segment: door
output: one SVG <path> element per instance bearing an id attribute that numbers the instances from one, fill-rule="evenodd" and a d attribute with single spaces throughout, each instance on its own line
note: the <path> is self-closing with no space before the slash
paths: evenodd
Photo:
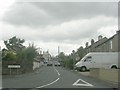
<path id="1" fill-rule="evenodd" d="M 85 58 L 87 59 L 84 60 L 84 64 L 87 69 L 88 69 L 92 68 L 93 64 L 92 62 L 92 58 L 93 57 L 89 56 Z"/>

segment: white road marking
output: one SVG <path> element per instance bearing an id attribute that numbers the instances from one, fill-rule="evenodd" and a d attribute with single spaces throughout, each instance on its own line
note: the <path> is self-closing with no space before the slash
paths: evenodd
<path id="1" fill-rule="evenodd" d="M 75 86 L 88 86 L 93 87 L 93 85 L 81 79 L 79 79 L 74 83 L 72 84 Z M 82 81 L 84 83 L 86 84 L 80 84 L 79 81 Z"/>
<path id="2" fill-rule="evenodd" d="M 58 81 L 59 79 L 58 77 L 56 80 L 48 84 L 38 87 L 35 88 L 42 88 L 50 85 Z"/>
<path id="3" fill-rule="evenodd" d="M 35 88 L 42 88 L 48 86 L 57 82 L 60 78 L 57 78 L 56 80 L 48 84 L 46 84 Z M 60 74 L 56 68 L 54 66 L 54 68 L 57 73 L 59 77 L 60 75 Z"/>
<path id="4" fill-rule="evenodd" d="M 57 73 L 59 77 L 60 75 L 60 74 L 58 70 L 54 67 L 54 68 Z"/>

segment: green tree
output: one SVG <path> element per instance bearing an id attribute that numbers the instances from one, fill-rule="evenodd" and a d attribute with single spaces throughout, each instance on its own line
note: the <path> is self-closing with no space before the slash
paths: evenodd
<path id="1" fill-rule="evenodd" d="M 3 58 L 2 60 L 13 61 L 17 60 L 16 54 L 12 52 L 8 51 L 10 52 L 7 52 L 7 53 Z"/>
<path id="2" fill-rule="evenodd" d="M 62 66 L 64 66 L 65 68 L 66 64 L 67 56 L 63 53 L 65 52 L 61 52 L 58 56 L 58 58 L 61 62 Z"/>
<path id="3" fill-rule="evenodd" d="M 58 56 L 58 58 L 62 59 L 60 60 L 65 60 L 66 56 L 65 56 L 64 52 L 61 52 Z"/>
<path id="4" fill-rule="evenodd" d="M 17 60 L 18 59 L 17 55 L 20 51 L 21 53 L 21 50 L 25 48 L 25 46 L 23 46 L 23 43 L 26 41 L 23 39 L 18 38 L 15 36 L 9 39 L 4 41 L 4 43 L 7 49 L 3 48 L 5 49 L 2 49 L 2 60 L 11 60 L 9 61 L 13 60 Z"/>
<path id="5" fill-rule="evenodd" d="M 27 47 L 23 46 L 23 43 L 26 41 L 23 39 L 17 38 L 15 37 L 17 36 L 13 37 L 9 39 L 4 41 L 5 45 L 6 45 L 7 49 L 4 49 L 2 50 L 3 54 L 2 53 L 3 58 L 1 59 L 3 59 L 5 68 L 7 68 L 6 64 L 10 64 L 8 63 L 12 64 L 12 63 L 16 64 L 20 64 L 23 71 L 24 73 L 25 71 L 25 73 L 33 70 L 33 62 L 35 57 L 36 59 L 37 54 L 38 56 L 37 49 L 34 45 L 35 44 L 31 44 Z"/>
<path id="6" fill-rule="evenodd" d="M 4 41 L 4 43 L 6 46 L 6 47 L 8 50 L 16 52 L 21 50 L 22 49 L 26 47 L 22 45 L 24 44 L 23 43 L 26 41 L 23 39 L 18 38 L 15 36 L 9 39 Z"/>
<path id="7" fill-rule="evenodd" d="M 19 60 L 20 61 L 22 66 L 24 70 L 24 72 L 31 71 L 33 67 L 33 62 L 34 58 L 38 55 L 36 47 L 32 44 L 32 45 L 29 46 L 29 47 L 22 49 L 22 51 L 17 54 L 17 56 Z"/>
<path id="8" fill-rule="evenodd" d="M 5 58 L 7 54 L 8 50 L 4 48 L 3 50 L 2 48 L 2 60 L 5 60 Z"/>
<path id="9" fill-rule="evenodd" d="M 73 59 L 71 58 L 72 57 L 64 54 L 66 53 L 62 52 L 57 56 L 60 58 L 62 62 L 63 67 L 70 69 L 73 69 Z"/>
<path id="10" fill-rule="evenodd" d="M 69 61 L 69 65 L 67 66 L 71 69 L 73 69 L 73 65 L 74 63 L 73 59 L 70 58 Z"/>
<path id="11" fill-rule="evenodd" d="M 70 56 L 66 56 L 65 65 L 65 67 L 69 69 L 73 69 L 73 60 Z"/>
<path id="12" fill-rule="evenodd" d="M 84 56 L 85 54 L 85 49 L 81 46 L 82 47 L 78 48 L 76 53 L 77 53 L 81 60 Z"/>

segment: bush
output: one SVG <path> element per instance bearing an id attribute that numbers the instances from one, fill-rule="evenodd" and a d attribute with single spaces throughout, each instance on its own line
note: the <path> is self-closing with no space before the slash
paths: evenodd
<path id="1" fill-rule="evenodd" d="M 2 60 L 6 60 L 13 61 L 17 60 L 16 54 L 12 52 L 8 52 Z"/>

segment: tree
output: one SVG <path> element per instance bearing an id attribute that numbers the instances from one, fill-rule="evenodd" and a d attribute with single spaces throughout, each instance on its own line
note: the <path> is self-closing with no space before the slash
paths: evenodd
<path id="1" fill-rule="evenodd" d="M 22 49 L 26 47 L 22 45 L 24 44 L 23 43 L 26 41 L 23 39 L 18 38 L 15 36 L 9 39 L 10 40 L 5 40 L 4 43 L 5 44 L 7 49 L 14 52 L 20 51 Z"/>
<path id="2" fill-rule="evenodd" d="M 77 53 L 81 60 L 84 56 L 85 54 L 85 49 L 81 46 L 82 47 L 78 48 L 76 53 Z"/>
<path id="3" fill-rule="evenodd" d="M 24 44 L 23 43 L 26 41 L 24 39 L 16 38 L 16 36 L 13 37 L 9 39 L 4 41 L 4 45 L 5 44 L 7 49 L 3 48 L 5 49 L 2 49 L 2 60 L 11 60 L 9 61 L 13 60 L 11 61 L 16 60 L 18 59 L 17 54 L 18 53 L 24 48 L 26 47 L 22 45 Z"/>
<path id="4" fill-rule="evenodd" d="M 59 53 L 58 57 L 63 67 L 64 66 L 65 68 L 67 61 L 66 63 L 67 57 L 64 52 L 60 52 L 62 53 Z"/>
<path id="5" fill-rule="evenodd" d="M 13 61 L 17 60 L 16 54 L 12 52 L 8 51 L 10 52 L 6 52 L 8 53 L 2 58 L 2 60 Z"/>
<path id="6" fill-rule="evenodd" d="M 60 60 L 65 60 L 65 56 L 66 57 L 64 53 L 65 52 L 61 52 L 58 56 L 58 58 L 62 59 Z"/>
<path id="7" fill-rule="evenodd" d="M 35 44 L 29 44 L 29 46 L 27 47 L 23 46 L 23 44 L 25 41 L 24 39 L 16 38 L 16 36 L 13 37 L 9 39 L 4 41 L 5 46 L 6 44 L 7 49 L 3 49 L 2 52 L 3 53 L 2 56 L 3 56 L 2 59 L 4 63 L 5 68 L 7 68 L 7 66 L 5 65 L 10 64 L 14 64 L 12 63 L 16 64 L 20 64 L 21 66 L 21 68 L 24 73 L 29 72 L 33 70 L 33 62 L 37 55 L 38 55 L 37 50 L 37 48 L 33 45 Z"/>
<path id="8" fill-rule="evenodd" d="M 72 60 L 71 56 L 65 55 L 64 52 L 62 52 L 58 55 L 59 59 L 61 59 L 63 67 L 65 67 L 69 69 L 73 69 L 73 58 Z"/>
<path id="9" fill-rule="evenodd" d="M 72 58 L 70 57 L 72 56 L 66 56 L 65 65 L 65 67 L 69 69 L 73 69 L 73 66 L 74 62 Z"/>
<path id="10" fill-rule="evenodd" d="M 22 67 L 24 71 L 24 72 L 29 71 L 31 71 L 33 67 L 33 61 L 38 54 L 37 51 L 36 47 L 32 44 L 32 45 L 29 46 L 29 47 L 22 49 L 22 51 L 17 54 L 18 59 L 21 63 Z"/>
<path id="11" fill-rule="evenodd" d="M 8 50 L 4 48 L 2 50 L 2 60 L 5 60 L 5 58 L 7 54 Z"/>

